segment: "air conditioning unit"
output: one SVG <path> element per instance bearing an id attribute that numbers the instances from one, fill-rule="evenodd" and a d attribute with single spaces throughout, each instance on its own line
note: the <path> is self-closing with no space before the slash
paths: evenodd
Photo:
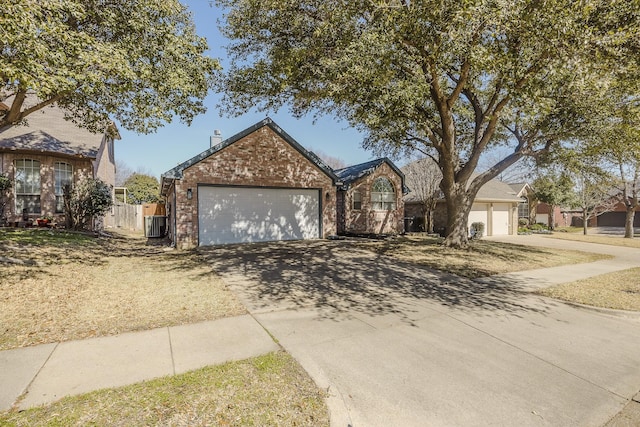
<path id="1" fill-rule="evenodd" d="M 164 237 L 166 232 L 166 216 L 151 215 L 151 216 L 144 216 L 145 226 L 145 237 L 151 238 L 155 238 Z"/>

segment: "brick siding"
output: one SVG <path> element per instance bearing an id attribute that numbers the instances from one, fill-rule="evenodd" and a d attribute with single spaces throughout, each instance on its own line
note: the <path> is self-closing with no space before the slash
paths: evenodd
<path id="1" fill-rule="evenodd" d="M 16 212 L 15 195 L 15 172 L 14 161 L 24 159 L 36 160 L 40 162 L 40 167 L 41 189 L 40 195 L 41 213 L 37 214 L 29 214 L 29 219 L 33 219 L 44 216 L 53 216 L 56 222 L 64 222 L 64 214 L 59 213 L 55 214 L 55 189 L 54 166 L 55 162 L 63 162 L 72 165 L 74 181 L 76 182 L 82 177 L 89 177 L 93 176 L 93 164 L 91 159 L 53 156 L 49 155 L 36 155 L 27 153 L 23 154 L 15 153 L 0 153 L 0 173 L 8 175 L 12 182 L 12 187 L 8 194 L 8 202 L 4 213 L 9 223 L 22 220 L 22 212 Z"/>
<path id="2" fill-rule="evenodd" d="M 175 206 L 170 206 L 170 215 L 176 215 L 175 243 L 180 249 L 198 246 L 198 185 L 230 185 L 280 188 L 311 188 L 321 190 L 322 222 L 323 238 L 336 233 L 336 191 L 331 178 L 272 130 L 269 126 L 264 126 L 184 170 L 182 179 L 176 179 L 174 189 L 169 192 L 167 201 L 171 205 L 175 194 Z M 192 189 L 192 200 L 187 198 L 187 189 Z M 174 219 L 170 218 L 170 228 Z"/>
<path id="3" fill-rule="evenodd" d="M 346 233 L 363 234 L 401 234 L 404 230 L 404 206 L 401 177 L 386 163 L 382 163 L 373 173 L 369 174 L 354 182 L 344 196 L 345 217 L 344 220 L 345 226 L 344 230 Z M 394 187 L 396 198 L 396 209 L 388 211 L 381 211 L 373 210 L 371 202 L 371 189 L 374 181 L 380 177 L 385 177 L 389 179 Z M 353 210 L 353 192 L 359 191 L 361 195 L 362 209 L 358 210 Z"/>

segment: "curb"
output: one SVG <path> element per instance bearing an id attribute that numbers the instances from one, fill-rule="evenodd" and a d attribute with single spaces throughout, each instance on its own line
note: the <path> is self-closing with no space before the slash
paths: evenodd
<path id="1" fill-rule="evenodd" d="M 576 308 L 583 309 L 609 315 L 611 316 L 625 318 L 640 321 L 640 311 L 634 311 L 599 307 L 577 303 L 554 298 L 553 298 L 566 304 L 572 306 Z"/>

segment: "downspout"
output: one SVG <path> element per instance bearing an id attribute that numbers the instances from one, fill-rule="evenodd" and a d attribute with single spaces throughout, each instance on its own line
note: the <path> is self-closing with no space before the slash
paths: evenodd
<path id="1" fill-rule="evenodd" d="M 173 188 L 173 236 L 172 247 L 175 248 L 177 247 L 177 218 L 176 191 L 175 180 L 174 178 L 172 182 Z"/>

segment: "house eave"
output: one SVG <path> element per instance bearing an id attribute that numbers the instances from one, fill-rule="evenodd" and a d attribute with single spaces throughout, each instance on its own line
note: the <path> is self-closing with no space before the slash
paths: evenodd
<path id="1" fill-rule="evenodd" d="M 57 157 L 77 159 L 86 159 L 92 161 L 97 160 L 97 153 L 86 153 L 79 152 L 75 153 L 41 149 L 30 149 L 22 148 L 4 147 L 0 147 L 0 153 L 6 153 L 24 155 L 39 155 Z"/>

